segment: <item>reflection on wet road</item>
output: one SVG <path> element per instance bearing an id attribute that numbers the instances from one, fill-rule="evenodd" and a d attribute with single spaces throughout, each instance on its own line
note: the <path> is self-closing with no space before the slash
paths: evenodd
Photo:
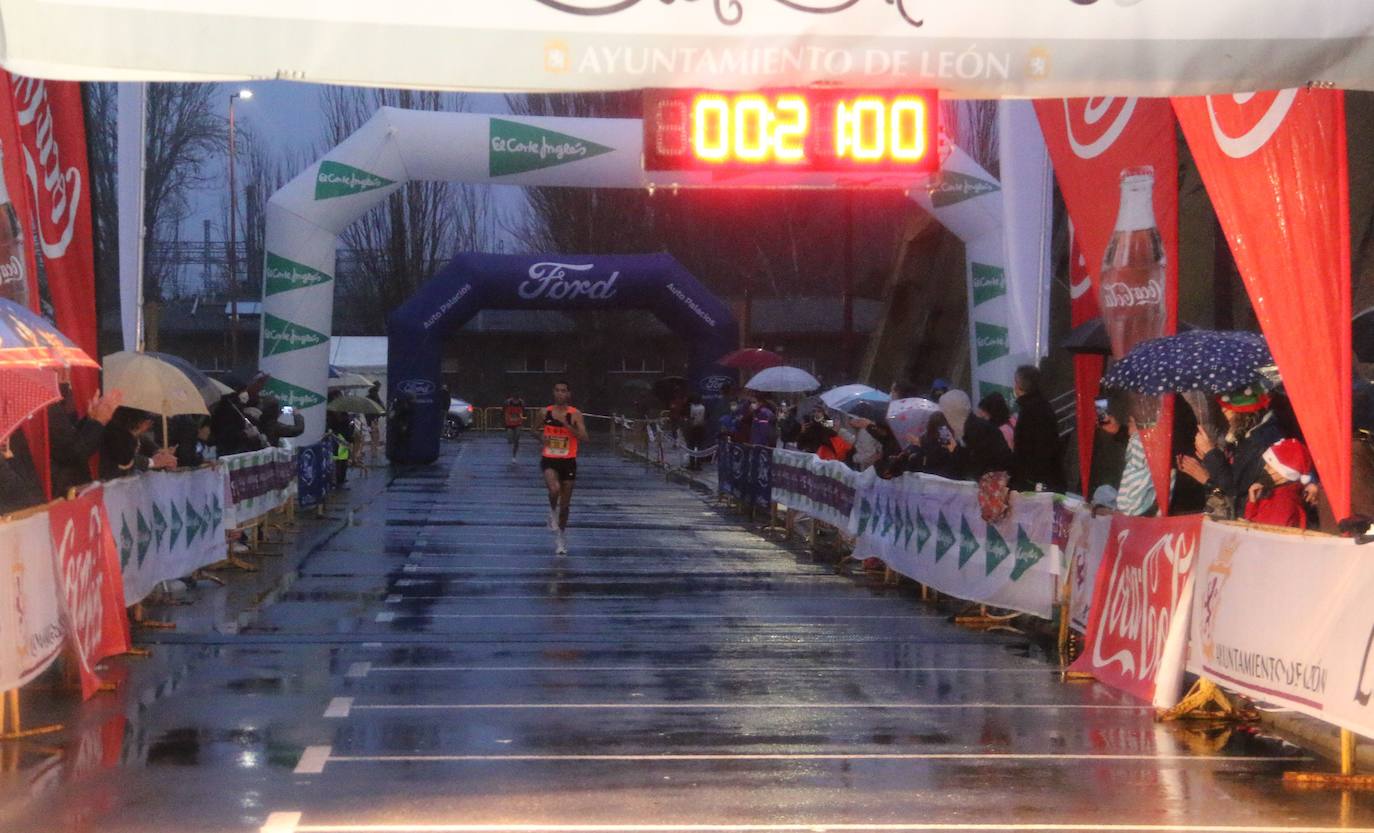
<path id="1" fill-rule="evenodd" d="M 297 582 L 237 635 L 161 634 L 153 659 L 131 669 L 121 692 L 92 700 L 58 741 L 4 750 L 0 830 L 116 833 L 543 830 L 796 831 L 816 830 L 1304 830 L 1374 825 L 1370 798 L 1286 789 L 1278 778 L 1285 769 L 1320 766 L 1289 745 L 1243 732 L 1162 727 L 1143 705 L 1096 684 L 1064 684 L 1025 639 L 961 631 L 903 591 L 836 576 L 828 566 L 758 538 L 661 476 L 594 448 L 581 465 L 568 557 L 555 558 L 535 460 L 510 467 L 500 440 L 480 438 L 455 446 L 440 465 L 398 477 L 376 502 L 305 562 Z"/>

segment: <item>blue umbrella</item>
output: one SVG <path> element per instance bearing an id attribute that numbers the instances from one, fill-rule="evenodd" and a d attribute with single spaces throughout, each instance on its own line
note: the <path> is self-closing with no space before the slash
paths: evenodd
<path id="1" fill-rule="evenodd" d="M 1153 395 L 1199 391 L 1211 394 L 1220 394 L 1254 385 L 1269 386 L 1262 370 L 1275 363 L 1263 336 L 1249 332 L 1196 330 L 1140 343 L 1110 369 L 1101 382 L 1105 388 Z"/>
<path id="2" fill-rule="evenodd" d="M 869 386 L 860 384 L 851 384 L 833 388 L 821 394 L 821 401 L 832 410 L 853 413 L 853 408 L 863 402 L 871 403 L 882 406 L 879 410 L 885 415 L 886 407 L 889 402 L 888 395 Z"/>

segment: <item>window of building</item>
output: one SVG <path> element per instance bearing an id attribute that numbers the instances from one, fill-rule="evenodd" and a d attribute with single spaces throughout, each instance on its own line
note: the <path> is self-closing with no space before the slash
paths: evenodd
<path id="1" fill-rule="evenodd" d="M 506 373 L 557 374 L 567 373 L 567 362 L 565 358 L 536 354 L 520 356 L 514 356 L 507 360 Z"/>
<path id="2" fill-rule="evenodd" d="M 662 373 L 666 367 L 662 356 L 637 356 L 635 357 L 621 357 L 617 363 L 611 365 L 609 372 L 627 374 Z"/>

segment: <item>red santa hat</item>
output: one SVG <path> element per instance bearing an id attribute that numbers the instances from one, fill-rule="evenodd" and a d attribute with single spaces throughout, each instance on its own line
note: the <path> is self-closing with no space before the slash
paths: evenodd
<path id="1" fill-rule="evenodd" d="M 1299 482 L 1305 485 L 1312 482 L 1311 472 L 1313 465 L 1307 450 L 1301 442 L 1295 439 L 1284 439 L 1274 444 L 1264 452 L 1263 457 L 1266 464 L 1285 480 L 1291 482 Z"/>

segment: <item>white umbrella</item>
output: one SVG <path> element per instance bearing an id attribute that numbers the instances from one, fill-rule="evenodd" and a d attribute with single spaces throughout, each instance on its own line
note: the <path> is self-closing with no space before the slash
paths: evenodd
<path id="1" fill-rule="evenodd" d="M 838 411 L 847 412 L 852 405 L 858 402 L 874 402 L 886 406 L 889 401 L 889 395 L 867 385 L 859 384 L 850 384 L 833 388 L 821 394 L 821 400 L 828 408 Z"/>
<path id="2" fill-rule="evenodd" d="M 138 409 L 166 417 L 185 414 L 209 414 L 204 399 L 200 391 L 181 369 L 161 359 L 142 353 L 124 351 L 103 357 L 104 389 L 121 391 L 123 406 Z"/>
<path id="3" fill-rule="evenodd" d="M 329 378 L 328 385 L 329 390 L 358 389 L 371 388 L 373 381 L 359 374 L 349 371 L 342 371 L 338 376 Z"/>
<path id="4" fill-rule="evenodd" d="M 749 380 L 745 387 L 752 390 L 773 393 L 799 393 L 811 391 L 820 387 L 820 383 L 810 374 L 799 368 L 788 366 L 778 366 L 763 370 Z"/>
<path id="5" fill-rule="evenodd" d="M 899 443 L 904 446 L 910 444 L 914 437 L 922 436 L 932 415 L 940 411 L 938 404 L 928 399 L 918 397 L 896 400 L 889 403 L 887 414 L 888 423 Z"/>

